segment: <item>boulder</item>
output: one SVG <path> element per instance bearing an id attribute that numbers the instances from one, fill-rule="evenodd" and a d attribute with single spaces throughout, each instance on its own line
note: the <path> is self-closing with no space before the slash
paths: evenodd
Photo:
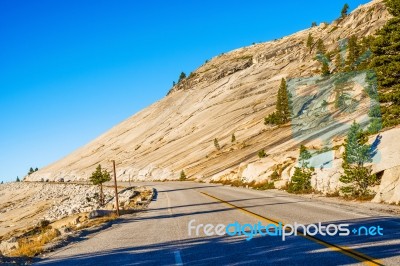
<path id="1" fill-rule="evenodd" d="M 93 210 L 93 211 L 89 213 L 88 218 L 91 219 L 97 218 L 109 215 L 113 213 L 113 211 L 107 210 Z"/>

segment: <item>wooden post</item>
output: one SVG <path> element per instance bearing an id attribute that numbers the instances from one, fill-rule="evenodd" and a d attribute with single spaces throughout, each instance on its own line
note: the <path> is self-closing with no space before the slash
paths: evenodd
<path id="1" fill-rule="evenodd" d="M 118 217 L 120 215 L 119 210 L 118 192 L 117 185 L 116 175 L 116 171 L 115 160 L 112 160 L 113 164 L 114 180 L 115 193 L 116 207 L 116 213 Z"/>

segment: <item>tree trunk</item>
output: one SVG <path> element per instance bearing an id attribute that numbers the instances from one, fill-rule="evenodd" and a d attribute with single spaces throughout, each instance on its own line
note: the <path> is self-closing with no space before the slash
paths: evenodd
<path id="1" fill-rule="evenodd" d="M 102 183 L 100 183 L 100 205 L 103 206 L 104 204 L 104 198 L 102 186 Z"/>

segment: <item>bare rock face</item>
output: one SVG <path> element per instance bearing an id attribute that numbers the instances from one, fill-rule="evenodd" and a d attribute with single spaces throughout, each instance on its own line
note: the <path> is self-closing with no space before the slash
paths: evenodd
<path id="1" fill-rule="evenodd" d="M 330 90 L 333 80 L 326 81 L 319 74 L 320 63 L 315 58 L 315 49 L 311 52 L 306 46 L 307 37 L 311 33 L 315 41 L 321 37 L 329 51 L 335 49 L 339 41 L 354 35 L 361 37 L 375 33 L 390 18 L 382 0 L 378 0 L 359 7 L 344 19 L 335 21 L 329 25 L 325 23 L 277 40 L 256 44 L 219 55 L 209 60 L 190 75 L 171 89 L 166 97 L 131 117 L 83 147 L 62 159 L 26 177 L 26 181 L 55 180 L 87 180 L 98 163 L 111 170 L 109 159 L 115 159 L 117 163 L 117 180 L 154 180 L 179 179 L 179 174 L 183 169 L 189 178 L 208 180 L 243 178 L 249 181 L 268 179 L 278 167 L 281 180 L 276 182 L 276 186 L 282 186 L 289 180 L 295 168 L 299 142 L 308 141 L 307 145 L 321 146 L 318 140 L 322 142 L 328 140 L 334 142 L 336 135 L 344 133 L 347 127 L 333 126 L 326 117 L 331 112 L 334 121 L 345 125 L 354 120 L 365 122 L 366 116 L 370 102 L 362 95 L 365 84 L 365 72 L 351 77 L 353 86 L 349 88 L 359 100 L 359 106 L 353 110 L 333 113 L 330 109 L 335 100 Z M 263 118 L 274 111 L 277 92 L 281 78 L 287 78 L 289 88 L 295 88 L 293 100 L 293 108 L 301 119 L 296 121 L 291 126 L 271 127 L 263 125 Z M 315 188 L 327 193 L 334 190 L 340 185 L 338 179 L 340 175 L 340 153 L 336 150 L 334 157 L 329 163 L 335 166 L 331 169 L 318 167 L 317 172 L 312 181 Z M 321 90 L 318 97 L 327 104 L 313 106 L 321 116 L 317 120 L 315 113 L 307 112 L 305 108 L 309 99 L 315 95 L 311 87 L 301 91 L 302 86 L 314 82 Z M 378 172 L 400 164 L 399 158 L 388 164 L 381 163 Z M 263 148 L 270 157 L 262 159 L 257 158 L 257 154 Z M 221 148 L 217 150 L 213 143 L 216 137 Z M 232 134 L 236 135 L 236 142 L 231 142 Z M 388 154 L 382 149 L 382 156 Z"/>
<path id="2" fill-rule="evenodd" d="M 400 201 L 400 166 L 395 166 L 395 167 L 388 169 L 383 172 L 382 179 L 380 186 L 374 199 L 373 198 L 373 202 L 399 203 Z"/>

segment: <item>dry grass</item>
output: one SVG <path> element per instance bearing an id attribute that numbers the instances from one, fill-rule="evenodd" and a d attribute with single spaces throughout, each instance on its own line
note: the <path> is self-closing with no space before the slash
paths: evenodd
<path id="1" fill-rule="evenodd" d="M 44 245 L 48 244 L 49 243 L 60 235 L 59 231 L 54 229 L 50 229 L 40 234 L 35 236 L 36 237 L 23 238 L 18 241 L 19 247 L 11 252 L 10 255 L 13 256 L 19 257 L 24 256 L 29 257 L 33 257 L 41 253 L 43 250 Z"/>
<path id="2" fill-rule="evenodd" d="M 80 224 L 80 226 L 75 226 L 72 228 L 74 231 L 78 231 L 83 229 L 101 225 L 102 224 L 115 220 L 119 217 L 114 212 L 106 216 L 101 217 L 94 219 L 87 220 Z"/>
<path id="3" fill-rule="evenodd" d="M 229 185 L 235 187 L 247 187 L 247 186 L 254 189 L 261 190 L 274 189 L 274 183 L 267 180 L 259 181 L 243 182 L 243 181 L 239 179 L 235 179 L 233 180 L 211 181 L 209 182 L 212 183 L 220 183 L 223 185 Z"/>
<path id="4" fill-rule="evenodd" d="M 326 193 L 325 196 L 328 197 L 339 197 L 340 195 L 339 190 L 337 190 L 335 191 L 330 193 Z"/>
<path id="5" fill-rule="evenodd" d="M 23 237 L 18 240 L 19 247 L 8 254 L 14 257 L 33 257 L 37 255 L 42 253 L 45 245 L 51 242 L 59 236 L 60 236 L 60 232 L 56 229 L 49 229 L 48 227 L 40 231 L 35 231 L 34 235 L 27 234 L 27 236 Z M 79 227 L 75 226 L 71 227 L 72 231 L 77 231 L 82 230 L 86 228 L 95 227 L 113 220 L 117 219 L 117 215 L 115 213 L 111 213 L 110 215 L 82 222 Z"/>

